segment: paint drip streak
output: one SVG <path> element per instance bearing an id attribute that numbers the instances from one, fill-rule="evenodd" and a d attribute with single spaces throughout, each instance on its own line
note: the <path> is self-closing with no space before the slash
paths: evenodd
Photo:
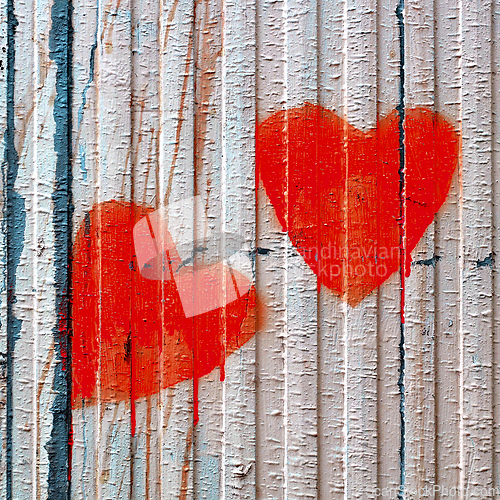
<path id="1" fill-rule="evenodd" d="M 52 25 L 49 37 L 50 58 L 57 64 L 56 83 L 56 95 L 53 114 L 56 127 L 54 138 L 54 149 L 57 156 L 55 174 L 55 188 L 52 195 L 53 205 L 55 289 L 57 323 L 53 329 L 55 350 L 57 361 L 54 375 L 53 388 L 55 396 L 51 410 L 53 417 L 53 425 L 50 439 L 47 447 L 49 459 L 48 497 L 52 500 L 70 499 L 71 443 L 72 439 L 71 420 L 71 360 L 69 292 L 70 288 L 70 267 L 72 218 L 71 129 L 71 98 L 72 28 L 71 24 L 72 4 L 66 0 L 55 0 L 51 12 Z"/>
<path id="2" fill-rule="evenodd" d="M 399 141 L 400 161 L 399 170 L 400 186 L 399 184 L 400 210 L 399 216 L 400 222 L 400 299 L 401 303 L 400 316 L 400 341 L 399 346 L 400 362 L 398 384 L 400 396 L 400 448 L 399 452 L 400 464 L 400 489 L 398 495 L 398 499 L 403 500 L 404 496 L 405 480 L 405 383 L 404 379 L 405 369 L 405 284 L 406 270 L 405 227 L 405 134 L 404 126 L 405 116 L 405 49 L 404 0 L 400 0 L 396 9 L 396 14 L 398 21 L 400 52 L 399 103 L 396 109 L 399 116 Z"/>
<path id="3" fill-rule="evenodd" d="M 197 1 L 192 2 L 192 26 L 190 32 L 192 50 L 193 66 L 193 112 L 194 110 L 193 123 L 194 130 L 193 139 L 193 194 L 198 196 L 198 184 L 197 167 L 202 151 L 198 152 L 198 135 L 200 134 L 201 116 L 201 112 L 202 108 L 198 98 L 198 79 L 200 70 L 198 66 L 199 59 L 199 44 L 197 28 Z M 193 372 L 193 427 L 195 428 L 199 421 L 199 378 L 196 372 L 196 366 L 198 358 L 198 330 L 193 317 L 192 338 L 192 351 L 191 349 Z M 194 217 L 194 227 L 197 227 L 196 211 Z M 179 109 L 179 115 L 180 117 L 183 109 Z"/>
<path id="4" fill-rule="evenodd" d="M 15 37 L 18 24 L 14 9 L 14 0 L 7 0 L 7 21 L 8 25 L 7 38 L 7 104 L 6 129 L 4 138 L 5 148 L 5 153 L 2 171 L 5 205 L 2 224 L 2 229 L 6 237 L 6 263 L 7 311 L 7 346 L 6 361 L 7 383 L 6 406 L 6 499 L 11 500 L 13 496 L 13 444 L 14 410 L 13 406 L 14 352 L 16 340 L 20 337 L 22 321 L 14 316 L 14 305 L 17 301 L 16 296 L 16 275 L 24 245 L 24 236 L 26 219 L 24 198 L 17 193 L 15 188 L 19 167 L 19 157 L 15 147 L 15 105 L 14 101 L 15 81 Z"/>

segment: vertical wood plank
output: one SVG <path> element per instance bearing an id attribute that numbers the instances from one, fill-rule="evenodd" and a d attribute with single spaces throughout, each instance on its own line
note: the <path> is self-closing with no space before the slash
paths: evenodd
<path id="1" fill-rule="evenodd" d="M 377 338 L 377 299 L 378 291 L 374 291 L 355 307 L 346 304 L 344 309 L 345 317 L 345 363 L 346 368 L 345 393 L 345 464 L 346 470 L 345 483 L 346 493 L 349 498 L 364 498 L 377 487 Z M 349 124 L 365 131 L 377 126 L 377 45 L 376 41 L 377 25 L 376 9 L 378 4 L 371 0 L 348 0 L 345 5 L 344 20 L 343 112 Z M 356 184 L 350 177 L 350 159 L 355 158 L 356 152 L 349 136 L 344 135 L 344 150 L 346 170 L 346 191 L 343 203 L 346 216 L 352 208 L 349 203 L 351 199 L 350 193 L 357 189 Z M 366 249 L 355 248 L 360 240 L 351 236 L 351 232 L 360 230 L 346 223 L 346 245 L 349 253 Z M 363 240 L 363 245 L 376 247 L 379 242 Z"/>
<path id="2" fill-rule="evenodd" d="M 201 197 L 204 213 L 197 215 L 197 230 L 201 223 L 200 217 L 206 218 L 206 227 L 215 234 L 221 234 L 221 215 L 223 208 L 221 193 L 223 188 L 222 169 L 222 125 L 223 119 L 222 106 L 223 82 L 222 77 L 223 31 L 224 13 L 222 0 L 208 0 L 195 4 L 194 40 L 195 90 L 194 120 L 194 134 L 195 194 Z M 224 460 L 223 452 L 224 444 L 223 375 L 219 363 L 211 373 L 194 381 L 194 401 L 198 414 L 198 422 L 194 431 L 194 458 L 195 462 L 194 479 L 194 487 L 196 494 L 202 498 L 221 498 L 225 493 L 223 474 Z M 198 340 L 203 336 L 203 326 L 199 325 L 193 333 Z M 204 254 L 198 254 L 194 265 L 204 266 Z M 215 343 L 224 339 L 224 331 L 218 331 Z M 200 353 L 194 353 L 195 362 Z"/>
<path id="3" fill-rule="evenodd" d="M 284 357 L 285 367 L 285 497 L 316 498 L 318 473 L 317 452 L 317 330 L 318 326 L 317 287 L 317 278 L 288 239 L 286 248 L 285 301 L 286 308 Z M 317 5 L 315 1 L 300 2 L 291 0 L 286 2 L 284 10 L 285 32 L 284 48 L 285 52 L 285 105 L 287 109 L 303 105 L 307 102 L 317 104 Z M 300 219 L 300 207 L 286 204 L 286 217 L 288 221 Z M 286 185 L 288 191 L 290 179 L 287 174 Z M 287 113 L 285 127 L 290 127 Z"/>
<path id="4" fill-rule="evenodd" d="M 158 0 L 136 1 L 131 3 L 131 74 L 132 138 L 131 153 L 132 175 L 132 191 L 131 196 L 136 205 L 159 208 L 161 197 L 159 180 L 159 155 L 160 47 L 160 14 L 161 4 Z M 132 438 L 131 457 L 131 498 L 161 499 L 161 409 L 160 405 L 161 385 L 161 344 L 157 343 L 154 347 L 151 366 L 144 368 L 154 370 L 153 376 L 156 383 L 155 393 L 149 394 L 134 401 L 135 431 Z M 147 314 L 141 306 L 140 292 L 132 289 L 132 310 L 137 311 L 136 318 L 141 314 Z M 144 374 L 138 365 L 132 372 L 133 383 L 138 383 Z M 162 300 L 162 284 L 157 282 L 158 301 Z M 134 246 L 134 255 L 138 251 Z"/>
<path id="5" fill-rule="evenodd" d="M 440 486 L 442 491 L 457 487 L 460 483 L 460 286 L 460 183 L 458 167 L 445 203 L 435 219 L 435 254 L 437 260 L 435 269 L 435 296 L 436 300 L 435 313 L 436 322 L 435 341 L 435 401 L 436 471 L 435 484 Z M 438 2 L 435 11 L 435 40 L 434 45 L 435 79 L 434 107 L 458 130 L 460 122 L 460 14 L 458 2 Z"/>
<path id="6" fill-rule="evenodd" d="M 71 412 L 70 401 L 71 381 L 70 298 L 70 270 L 72 206 L 71 199 L 71 114 L 70 103 L 72 34 L 70 5 L 63 0 L 54 0 L 53 4 L 47 3 L 50 8 L 50 21 L 44 25 L 50 28 L 48 39 L 49 56 L 57 70 L 55 74 L 55 93 L 45 98 L 50 105 L 54 94 L 53 113 L 55 128 L 53 136 L 53 146 L 55 153 L 55 161 L 51 200 L 44 200 L 44 205 L 53 208 L 52 222 L 54 243 L 53 258 L 48 257 L 48 263 L 54 267 L 54 324 L 52 328 L 54 343 L 54 354 L 55 362 L 51 398 L 52 428 L 49 443 L 43 445 L 48 454 L 49 463 L 48 496 L 68 497 L 70 492 L 71 430 Z M 40 58 L 41 77 L 43 80 L 47 51 L 42 43 Z M 44 172 L 40 167 L 40 183 L 45 184 Z M 39 226 L 44 227 L 44 219 L 42 215 Z M 41 316 L 41 324 L 45 326 L 45 319 Z M 42 346 L 42 353 L 44 348 L 50 350 L 49 346 Z M 39 254 L 40 242 L 36 242 Z M 43 357 L 50 359 L 50 353 Z M 47 190 L 41 189 L 42 196 Z M 39 396 L 42 402 L 46 398 Z M 41 376 L 43 380 L 43 367 Z"/>
<path id="7" fill-rule="evenodd" d="M 14 41 L 15 60 L 10 62 L 14 65 L 13 99 L 15 116 L 9 126 L 14 125 L 15 140 L 8 146 L 13 148 L 8 168 L 8 202 L 10 210 L 7 215 L 8 227 L 9 291 L 9 353 L 11 360 L 10 384 L 12 388 L 10 412 L 12 412 L 11 423 L 11 489 L 8 494 L 23 498 L 31 498 L 34 493 L 33 473 L 35 469 L 33 450 L 36 446 L 33 392 L 35 391 L 35 374 L 33 365 L 35 332 L 33 328 L 33 238 L 34 188 L 33 184 L 34 126 L 35 84 L 34 80 L 35 50 L 33 40 L 37 7 L 34 2 L 18 1 L 13 4 L 14 13 L 18 21 Z"/>
<path id="8" fill-rule="evenodd" d="M 73 145 L 73 179 L 72 200 L 74 208 L 73 227 L 73 241 L 81 225 L 85 223 L 86 215 L 98 201 L 99 149 L 97 122 L 98 118 L 98 78 L 97 47 L 99 35 L 98 25 L 99 21 L 98 4 L 92 0 L 74 0 L 73 5 L 73 38 L 74 42 L 72 75 L 73 85 L 72 107 L 73 125 L 72 129 Z M 99 414 L 96 402 L 89 402 L 78 407 L 74 407 L 72 412 L 73 430 L 72 467 L 71 474 L 72 480 L 71 497 L 80 500 L 98 498 L 98 469 L 95 465 L 98 460 L 98 430 Z M 75 390 L 74 375 L 76 366 L 73 366 L 73 390 Z M 73 339 L 73 349 L 78 341 Z"/>
<path id="9" fill-rule="evenodd" d="M 66 345 L 68 332 L 63 322 L 67 321 L 67 268 L 69 235 L 68 231 L 69 203 L 68 193 L 69 176 L 68 145 L 61 138 L 61 134 L 67 136 L 69 124 L 65 99 L 68 89 L 61 80 L 67 55 L 62 47 L 66 39 L 65 35 L 69 27 L 60 4 L 41 0 L 36 3 L 34 58 L 34 104 L 33 207 L 26 225 L 33 234 L 32 264 L 33 268 L 33 311 L 35 386 L 33 390 L 35 438 L 33 482 L 35 486 L 33 493 L 36 498 L 47 498 L 53 495 L 67 495 L 68 488 L 67 479 L 69 460 L 69 428 L 64 425 L 65 413 L 69 410 L 68 387 L 64 382 L 69 376 L 68 351 Z M 61 13 L 60 26 L 53 19 Z M 61 45 L 56 44 L 55 36 Z"/>
<path id="10" fill-rule="evenodd" d="M 344 430 L 346 377 L 345 366 L 345 319 L 343 302 L 326 287 L 321 287 L 319 292 L 318 315 L 318 459 L 319 470 L 318 499 L 343 498 L 345 493 L 345 475 L 344 452 L 346 444 Z M 344 18 L 345 2 L 326 2 L 319 0 L 318 8 L 318 104 L 341 115 L 343 111 L 342 99 L 344 44 Z M 320 207 L 319 211 L 323 226 L 330 222 L 322 219 L 323 212 Z"/>
<path id="11" fill-rule="evenodd" d="M 256 465 L 257 499 L 275 498 L 281 500 L 286 499 L 285 480 L 285 406 L 284 335 L 286 311 L 284 298 L 285 292 L 283 285 L 285 278 L 285 251 L 288 237 L 283 231 L 261 181 L 257 185 L 257 242 L 263 253 L 256 252 L 256 287 L 257 295 L 265 306 L 258 313 L 256 343 L 257 437 L 257 461 Z M 285 55 L 285 20 L 283 16 L 285 5 L 284 1 L 279 0 L 275 2 L 257 2 L 257 44 L 256 67 L 257 120 L 259 125 L 270 115 L 284 107 Z"/>
<path id="12" fill-rule="evenodd" d="M 405 333 L 405 466 L 405 486 L 408 491 L 422 491 L 426 488 L 433 488 L 435 481 L 435 343 L 435 266 L 423 262 L 434 262 L 435 250 L 434 234 L 436 225 L 432 222 L 412 254 L 413 263 L 410 276 L 405 279 L 404 329 Z M 407 110 L 420 106 L 433 109 L 435 84 L 434 77 L 434 0 L 415 2 L 411 0 L 406 0 L 404 16 L 405 28 L 405 92 L 404 103 Z M 406 155 L 412 146 L 406 141 Z M 410 230 L 405 224 L 405 233 Z"/>
<path id="13" fill-rule="evenodd" d="M 255 61 L 256 47 L 255 4 L 250 0 L 225 0 L 223 6 L 224 17 L 223 32 L 222 79 L 222 229 L 229 234 L 236 234 L 241 240 L 241 250 L 237 253 L 238 261 L 232 255 L 228 260 L 229 265 L 234 261 L 235 269 L 251 281 L 251 287 L 255 282 L 250 258 L 256 246 L 255 179 Z M 255 458 L 256 453 L 255 428 L 256 423 L 255 412 L 255 340 L 251 339 L 226 359 L 223 390 L 224 406 L 223 486 L 225 499 L 256 499 Z M 247 300 L 249 316 L 245 319 L 245 328 L 255 331 L 255 314 L 250 308 L 250 295 Z"/>
<path id="14" fill-rule="evenodd" d="M 493 485 L 492 400 L 492 277 L 493 270 L 492 256 L 492 115 L 491 111 L 492 97 L 491 68 L 492 4 L 488 1 L 481 1 L 471 4 L 461 4 L 461 42 L 462 46 L 461 79 L 462 158 L 461 173 L 462 186 L 461 197 L 461 344 L 461 487 L 471 499 L 482 498 L 481 488 L 489 488 Z"/>
<path id="15" fill-rule="evenodd" d="M 96 185 L 97 191 L 96 201 L 100 203 L 115 199 L 127 201 L 131 199 L 132 170 L 131 161 L 131 5 L 129 2 L 113 1 L 108 4 L 98 3 L 98 36 L 95 56 L 98 91 L 97 98 L 97 152 L 98 156 Z M 97 405 L 98 419 L 96 436 L 97 444 L 97 498 L 129 498 L 131 490 L 131 434 L 135 432 L 130 400 L 126 401 L 107 401 L 103 396 L 106 380 L 104 376 L 109 368 L 102 365 L 104 354 L 103 350 L 110 347 L 101 329 L 99 340 L 99 371 L 97 381 Z M 98 208 L 98 223 L 100 228 L 108 233 L 110 239 L 116 238 L 117 228 L 108 224 L 105 228 L 108 207 Z M 103 268 L 104 259 L 100 256 L 100 293 L 107 296 L 115 292 L 104 283 L 105 273 L 110 273 L 108 269 Z M 134 357 L 136 352 L 136 342 L 133 334 L 131 340 L 131 356 Z M 102 319 L 109 311 L 99 306 L 100 325 L 103 325 Z M 130 398 L 134 398 L 132 380 Z"/>
<path id="16" fill-rule="evenodd" d="M 396 492 L 399 487 L 401 466 L 400 461 L 401 432 L 400 425 L 400 398 L 398 384 L 400 361 L 399 346 L 401 329 L 401 278 L 399 270 L 378 288 L 378 313 L 377 390 L 377 426 L 378 466 L 377 486 L 381 494 L 385 491 Z M 396 9 L 398 2 L 394 1 L 389 3 L 377 2 L 377 114 L 379 122 L 393 111 L 400 99 L 400 43 Z"/>
<path id="17" fill-rule="evenodd" d="M 194 114 L 195 108 L 194 79 L 195 75 L 194 58 L 194 3 L 190 0 L 162 2 L 160 38 L 161 55 L 160 62 L 160 128 L 159 165 L 157 195 L 161 206 L 167 206 L 171 203 L 179 203 L 195 195 L 195 176 L 194 149 L 195 141 Z M 193 488 L 195 463 L 193 458 L 195 453 L 193 390 L 195 381 L 191 378 L 161 392 L 161 499 L 184 499 L 193 498 L 195 494 Z M 171 359 L 162 353 L 160 360 L 161 371 L 165 377 L 169 370 L 175 369 L 177 359 Z M 163 331 L 164 344 L 172 332 Z M 168 304 L 165 300 L 164 317 L 169 314 Z M 196 231 L 196 214 L 193 214 L 194 220 L 193 230 Z M 190 363 L 195 363 L 192 350 Z"/>
<path id="18" fill-rule="evenodd" d="M 8 333 L 7 326 L 8 322 L 7 311 L 7 226 L 6 222 L 7 204 L 7 186 L 6 182 L 8 133 L 7 135 L 7 72 L 8 60 L 7 56 L 8 44 L 8 18 L 7 7 L 9 3 L 5 0 L 0 1 L 0 138 L 0 155 L 2 163 L 2 173 L 0 181 L 0 208 L 2 216 L 0 235 L 0 365 L 0 484 L 4 491 L 3 495 L 5 498 L 7 491 L 7 394 L 8 389 L 7 382 L 7 337 Z"/>
<path id="19" fill-rule="evenodd" d="M 499 229 L 500 219 L 500 191 L 499 187 L 500 179 L 500 99 L 498 98 L 500 91 L 500 49 L 498 36 L 496 36 L 500 31 L 500 3 L 496 0 L 492 4 L 492 94 L 492 144 L 493 188 L 493 204 L 494 208 L 493 219 L 493 252 L 497 259 L 500 254 L 500 233 Z M 500 462 L 498 458 L 500 450 L 500 406 L 498 402 L 500 395 L 499 387 L 500 383 L 500 313 L 498 299 L 493 302 L 493 316 L 494 320 L 493 331 L 493 351 L 494 357 L 493 361 L 494 371 L 493 387 L 494 435 L 493 470 L 493 487 L 500 493 Z M 495 264 L 496 271 L 493 275 L 493 296 L 498 298 L 500 291 L 500 281 L 498 277 L 498 259 Z"/>

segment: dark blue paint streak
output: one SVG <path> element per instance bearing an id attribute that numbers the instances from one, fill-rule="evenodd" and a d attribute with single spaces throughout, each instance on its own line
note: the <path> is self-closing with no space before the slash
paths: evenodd
<path id="1" fill-rule="evenodd" d="M 400 160 L 399 171 L 400 183 L 399 187 L 400 205 L 400 221 L 401 225 L 400 238 L 400 246 L 401 250 L 400 254 L 401 262 L 400 272 L 401 280 L 401 315 L 404 315 L 405 295 L 405 289 L 404 285 L 406 266 L 406 253 L 404 247 L 404 219 L 405 215 L 404 211 L 405 181 L 405 134 L 404 130 L 405 110 L 405 37 L 404 14 L 404 0 L 399 0 L 396 11 L 399 33 L 400 58 L 399 101 L 397 108 L 396 107 L 399 117 L 399 142 Z M 405 496 L 405 478 L 406 474 L 405 449 L 406 430 L 405 407 L 405 324 L 401 316 L 400 327 L 400 339 L 399 348 L 400 362 L 398 384 L 400 399 L 400 448 L 399 452 L 400 466 L 400 486 L 398 494 L 398 499 L 403 500 Z"/>
<path id="2" fill-rule="evenodd" d="M 426 266 L 431 266 L 435 268 L 438 261 L 439 262 L 440 261 L 442 257 L 438 255 L 434 255 L 432 258 L 419 260 L 412 262 L 413 266 L 417 265 Z"/>
<path id="3" fill-rule="evenodd" d="M 70 498 L 71 442 L 71 352 L 70 329 L 70 268 L 72 213 L 71 131 L 72 47 L 73 37 L 71 21 L 72 11 L 71 2 L 66 0 L 54 0 L 51 15 L 52 26 L 50 31 L 49 40 L 50 57 L 57 64 L 56 83 L 56 96 L 54 104 L 54 119 L 56 126 L 54 138 L 54 149 L 57 156 L 55 176 L 55 188 L 52 195 L 53 205 L 53 221 L 55 237 L 54 250 L 55 284 L 57 321 L 54 330 L 54 340 L 57 363 L 55 369 L 53 385 L 55 396 L 51 411 L 53 415 L 53 425 L 50 440 L 46 446 L 49 457 L 48 496 L 49 500 L 65 500 Z"/>
<path id="4" fill-rule="evenodd" d="M 14 422 L 13 391 L 14 367 L 13 367 L 15 344 L 20 337 L 22 321 L 14 316 L 13 307 L 16 302 L 16 275 L 24 245 L 24 236 L 26 223 L 25 200 L 15 189 L 19 168 L 19 157 L 15 147 L 15 103 L 14 99 L 15 85 L 15 64 L 16 60 L 15 41 L 16 30 L 18 23 L 15 13 L 13 0 L 8 0 L 7 7 L 7 21 L 8 25 L 7 40 L 7 104 L 6 129 L 4 137 L 5 154 L 2 170 L 4 197 L 5 201 L 2 226 L 6 239 L 6 261 L 7 311 L 7 342 L 6 365 L 7 384 L 6 405 L 6 483 L 5 488 L 7 500 L 11 500 L 13 496 L 13 469 L 12 465 L 13 453 L 13 426 Z"/>
<path id="5" fill-rule="evenodd" d="M 78 126 L 79 128 L 83 119 L 83 114 L 84 110 L 87 100 L 87 93 L 91 85 L 94 80 L 95 74 L 95 55 L 97 47 L 97 29 L 96 27 L 95 39 L 93 44 L 91 48 L 90 56 L 89 71 L 89 78 L 85 87 L 83 91 L 82 102 L 80 107 L 78 111 Z"/>
<path id="6" fill-rule="evenodd" d="M 483 260 L 478 260 L 477 263 L 477 267 L 479 268 L 484 267 L 488 267 L 493 268 L 495 263 L 495 254 L 494 252 L 490 252 L 490 254 Z"/>
<path id="7" fill-rule="evenodd" d="M 89 77 L 82 94 L 82 101 L 78 111 L 77 124 L 79 130 L 83 119 L 84 110 L 87 102 L 87 94 L 89 89 L 95 78 L 95 57 L 97 48 L 98 26 L 97 22 L 94 38 L 94 42 L 91 48 L 90 54 L 89 71 Z M 88 173 L 86 167 L 85 146 L 80 145 L 80 168 L 84 182 L 87 182 Z M 99 10 L 99 0 L 95 9 Z"/>

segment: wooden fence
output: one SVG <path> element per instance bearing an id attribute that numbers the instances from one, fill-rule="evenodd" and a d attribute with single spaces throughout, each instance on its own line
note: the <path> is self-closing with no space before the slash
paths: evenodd
<path id="1" fill-rule="evenodd" d="M 500 0 L 71 0 L 0 0 L 0 126 L 2 138 L 0 273 L 0 498 L 11 499 L 208 499 L 469 499 L 500 498 L 500 314 L 498 269 L 500 213 Z M 184 258 L 165 242 L 179 228 L 191 231 L 191 254 Z M 165 232 L 174 209 L 194 200 L 191 223 Z M 139 239 L 153 234 L 168 260 L 140 263 L 149 241 Z M 208 232 L 219 245 L 220 264 L 208 261 Z M 238 247 L 229 249 L 228 235 L 235 236 Z"/>

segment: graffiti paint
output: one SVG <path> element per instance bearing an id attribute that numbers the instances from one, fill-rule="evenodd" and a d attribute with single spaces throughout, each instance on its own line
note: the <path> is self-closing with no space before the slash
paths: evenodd
<path id="1" fill-rule="evenodd" d="M 55 396 L 51 410 L 53 417 L 53 424 L 50 441 L 46 444 L 49 457 L 49 498 L 70 498 L 71 451 L 72 443 L 71 408 L 71 366 L 70 325 L 69 295 L 71 240 L 72 212 L 72 193 L 71 138 L 70 133 L 72 120 L 71 111 L 71 97 L 72 85 L 71 74 L 73 33 L 71 24 L 72 8 L 71 2 L 56 0 L 52 6 L 51 15 L 52 23 L 49 40 L 50 57 L 57 64 L 56 83 L 56 92 L 53 113 L 56 129 L 54 136 L 54 149 L 57 155 L 53 198 L 53 224 L 55 233 L 54 250 L 54 275 L 56 295 L 55 300 L 57 319 L 53 332 L 56 357 L 58 362 L 55 367 L 53 386 Z"/>
<path id="2" fill-rule="evenodd" d="M 149 280 L 141 276 L 133 247 L 133 227 L 140 219 L 153 212 L 153 208 L 125 202 L 110 201 L 90 210 L 75 239 L 73 270 L 74 324 L 73 351 L 73 404 L 79 404 L 83 400 L 94 401 L 98 392 L 102 401 L 116 401 L 144 397 L 189 378 L 197 379 L 219 366 L 223 370 L 225 357 L 240 347 L 254 334 L 247 319 L 255 307 L 255 289 L 228 305 L 191 318 L 186 318 L 175 282 Z M 303 107 L 276 113 L 260 125 L 257 136 L 257 164 L 258 172 L 284 229 L 320 282 L 354 306 L 400 267 L 399 139 L 398 116 L 396 111 L 380 122 L 376 130 L 361 132 L 330 111 L 309 104 Z M 406 111 L 405 127 L 407 156 L 406 174 L 407 232 L 406 247 L 409 253 L 414 248 L 446 198 L 457 159 L 459 137 L 445 119 L 424 109 Z M 160 373 L 159 345 L 165 369 Z M 100 386 L 97 392 L 97 373 L 100 369 Z"/>
<path id="3" fill-rule="evenodd" d="M 133 228 L 140 219 L 153 212 L 154 208 L 113 200 L 95 207 L 88 213 L 75 238 L 73 268 L 73 405 L 79 407 L 84 399 L 92 404 L 99 395 L 101 401 L 118 401 L 145 397 L 190 378 L 196 379 L 209 373 L 216 367 L 224 367 L 225 358 L 247 342 L 255 333 L 250 320 L 256 305 L 255 288 L 251 288 L 249 292 L 227 305 L 186 319 L 175 281 L 151 281 L 141 275 L 133 249 Z M 158 345 L 163 363 L 158 355 Z M 100 383 L 98 388 L 98 370 Z"/>
<path id="4" fill-rule="evenodd" d="M 309 104 L 301 107 L 275 113 L 259 126 L 257 134 L 257 172 L 275 209 L 278 220 L 305 261 L 318 277 L 319 285 L 325 285 L 353 307 L 401 267 L 400 238 L 400 145 L 399 114 L 395 111 L 380 121 L 376 129 L 364 132 L 357 129 L 331 111 Z M 423 108 L 406 110 L 404 126 L 405 134 L 405 244 L 407 260 L 446 198 L 458 157 L 458 135 L 450 124 L 441 116 Z"/>
<path id="5" fill-rule="evenodd" d="M 4 279 L 7 287 L 7 337 L 6 370 L 7 380 L 6 403 L 6 445 L 5 456 L 6 478 L 6 500 L 11 500 L 13 496 L 13 452 L 14 406 L 13 394 L 14 362 L 16 341 L 20 338 L 21 332 L 22 320 L 16 316 L 14 309 L 17 299 L 16 295 L 17 283 L 17 272 L 24 246 L 26 221 L 25 199 L 20 195 L 15 186 L 19 171 L 19 156 L 15 144 L 15 108 L 14 103 L 16 52 L 16 30 L 18 22 L 14 8 L 14 2 L 9 0 L 7 7 L 8 28 L 7 33 L 7 102 L 6 130 L 4 136 L 5 152 L 2 170 L 3 197 L 5 201 L 3 212 L 2 229 L 6 237 L 6 250 L 7 262 Z"/>

